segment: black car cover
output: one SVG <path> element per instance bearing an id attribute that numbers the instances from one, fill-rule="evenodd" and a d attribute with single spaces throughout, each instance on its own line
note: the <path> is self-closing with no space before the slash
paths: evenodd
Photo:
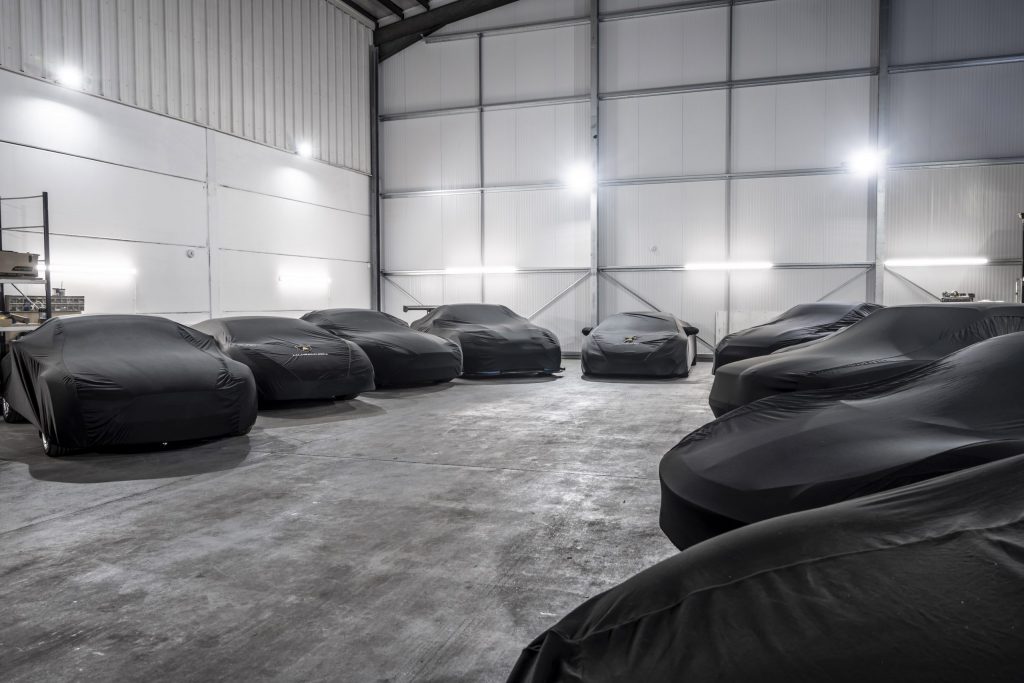
<path id="1" fill-rule="evenodd" d="M 897 306 L 880 309 L 858 322 L 824 339 L 767 356 L 739 361 L 722 366 L 716 374 L 708 401 L 716 417 L 758 399 L 775 394 L 803 390 L 846 387 L 891 377 L 915 369 L 980 341 L 1006 333 L 1024 331 L 1024 305 L 996 303 L 942 304 Z"/>
<path id="2" fill-rule="evenodd" d="M 713 371 L 726 364 L 749 358 L 767 355 L 784 348 L 820 339 L 859 321 L 883 306 L 870 303 L 847 303 L 819 302 L 795 306 L 768 322 L 728 335 L 721 340 L 716 347 Z"/>
<path id="3" fill-rule="evenodd" d="M 1017 395 L 1024 382 L 1024 333 L 1016 333 L 985 340 L 912 372 L 847 390 L 821 390 L 773 396 L 744 406 L 689 434 L 663 458 L 660 469 L 662 489 L 661 526 L 669 538 L 681 549 L 729 529 L 768 518 L 878 492 L 1024 452 L 1024 414 Z"/>
<path id="4" fill-rule="evenodd" d="M 353 397 L 362 392 L 374 390 L 374 372 L 369 358 L 358 346 L 306 321 L 280 317 L 235 317 L 209 320 L 193 326 L 198 330 L 213 337 L 228 356 L 247 365 L 253 372 L 261 399 L 271 401 L 326 399 L 337 397 Z"/>
<path id="5" fill-rule="evenodd" d="M 620 683 L 624 681 L 706 683 L 761 681 L 774 683 L 959 682 L 1011 683 L 1021 681 L 1024 664 L 1024 456 L 1019 456 L 856 500 L 764 521 L 704 542 L 650 568 L 580 606 L 525 649 L 509 679 L 509 683 Z"/>
<path id="6" fill-rule="evenodd" d="M 586 334 L 581 355 L 583 374 L 661 377 L 688 376 L 691 367 L 696 361 L 696 335 L 700 332 L 697 328 L 667 313 L 655 312 L 625 312 L 611 315 Z"/>
<path id="7" fill-rule="evenodd" d="M 250 369 L 224 355 L 213 338 L 165 318 L 138 315 L 96 315 L 92 316 L 53 318 L 35 331 L 13 342 L 5 364 L 3 394 L 13 409 L 39 429 L 53 443 L 64 449 L 83 450 L 101 447 L 183 441 L 247 433 L 257 418 L 257 389 Z"/>
<path id="8" fill-rule="evenodd" d="M 367 354 L 373 364 L 377 386 L 392 386 L 422 384 L 449 381 L 462 373 L 462 353 L 457 344 L 413 330 L 404 321 L 385 313 L 361 309 L 332 309 L 307 313 L 302 319 L 318 326 L 339 337 L 355 343 Z"/>
<path id="9" fill-rule="evenodd" d="M 552 373 L 561 370 L 561 349 L 558 339 L 551 331 L 533 324 L 504 306 L 484 304 L 453 304 L 438 307 L 410 325 L 415 329 L 442 337 L 459 344 L 463 353 L 463 375 L 492 375 L 524 373 Z"/>

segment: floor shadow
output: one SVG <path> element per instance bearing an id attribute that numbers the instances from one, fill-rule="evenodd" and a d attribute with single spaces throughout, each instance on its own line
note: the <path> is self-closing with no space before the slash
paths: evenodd
<path id="1" fill-rule="evenodd" d="M 379 388 L 370 395 L 374 398 L 389 399 L 395 399 L 415 397 L 437 393 L 449 390 L 452 386 L 452 382 L 445 382 L 428 385 L 396 386 L 390 386 Z"/>
<path id="2" fill-rule="evenodd" d="M 256 426 L 263 429 L 281 427 L 327 424 L 379 415 L 387 412 L 382 408 L 357 399 L 343 401 L 298 401 L 261 406 L 260 413 Z"/>
<path id="3" fill-rule="evenodd" d="M 475 384 L 496 384 L 500 385 L 529 384 L 553 382 L 563 379 L 563 375 L 534 375 L 532 376 L 471 376 L 458 378 L 458 383 Z"/>
<path id="4" fill-rule="evenodd" d="M 33 448 L 3 453 L 4 460 L 26 464 L 33 479 L 53 482 L 85 484 L 184 477 L 234 469 L 246 460 L 251 450 L 248 437 L 235 437 L 221 440 L 125 448 L 110 449 L 57 458 L 47 457 L 37 442 Z"/>

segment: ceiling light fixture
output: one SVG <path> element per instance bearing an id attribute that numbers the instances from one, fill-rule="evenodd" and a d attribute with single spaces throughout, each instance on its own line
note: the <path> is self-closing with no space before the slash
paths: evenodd
<path id="1" fill-rule="evenodd" d="M 764 270 L 773 268 L 774 264 L 770 262 L 700 262 L 688 263 L 684 265 L 684 269 L 689 270 L 720 270 L 724 271 L 741 270 Z"/>
<path id="2" fill-rule="evenodd" d="M 949 258 L 942 257 L 938 258 L 903 258 L 891 259 L 884 262 L 887 267 L 916 267 L 939 266 L 966 266 L 985 265 L 989 263 L 988 258 L 978 257 L 955 257 Z"/>

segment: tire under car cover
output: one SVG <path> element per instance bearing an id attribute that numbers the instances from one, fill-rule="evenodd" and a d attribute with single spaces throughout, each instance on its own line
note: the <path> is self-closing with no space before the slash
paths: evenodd
<path id="1" fill-rule="evenodd" d="M 212 319 L 192 326 L 198 330 L 213 337 L 228 356 L 246 365 L 252 370 L 261 399 L 275 401 L 318 399 L 355 395 L 374 389 L 374 371 L 369 358 L 356 344 L 338 337 L 312 323 L 292 318 L 259 316 Z"/>
<path id="2" fill-rule="evenodd" d="M 583 341 L 581 361 L 584 374 L 665 377 L 687 376 L 696 356 L 696 335 L 700 332 L 697 328 L 667 313 L 655 312 L 624 312 L 610 316 L 590 331 Z"/>
<path id="3" fill-rule="evenodd" d="M 1019 387 L 1024 386 L 1024 333 L 1014 333 L 985 340 L 909 373 L 847 390 L 820 390 L 774 396 L 746 405 L 694 431 L 663 457 L 660 468 L 662 490 L 661 527 L 679 549 L 737 526 L 796 511 L 809 509 L 896 487 L 1024 452 L 1024 415 L 1019 402 Z"/>
<path id="4" fill-rule="evenodd" d="M 725 336 L 715 348 L 713 372 L 723 365 L 745 359 L 767 355 L 784 348 L 820 339 L 856 323 L 883 306 L 871 303 L 852 303 L 819 302 L 797 305 L 768 322 Z"/>
<path id="5" fill-rule="evenodd" d="M 257 390 L 251 370 L 222 352 L 213 338 L 165 318 L 139 315 L 92 315 L 79 317 L 54 318 L 11 344 L 5 364 L 3 393 L 12 407 L 51 441 L 66 449 L 83 450 L 106 446 L 131 445 L 192 440 L 247 433 L 257 416 Z"/>
<path id="6" fill-rule="evenodd" d="M 761 398 L 781 393 L 805 390 L 847 387 L 895 376 L 915 369 L 973 344 L 995 336 L 1024 330 L 1024 305 L 996 303 L 938 304 L 896 306 L 880 309 L 856 323 L 826 338 L 780 351 L 771 355 L 734 362 L 721 367 L 716 374 L 708 403 L 716 416 Z"/>
<path id="7" fill-rule="evenodd" d="M 452 304 L 437 307 L 425 316 L 410 325 L 413 329 L 439 336 L 457 343 L 463 352 L 463 375 L 496 375 L 506 373 L 556 372 L 561 369 L 561 349 L 558 339 L 551 331 L 533 324 L 504 306 L 485 304 Z"/>
<path id="8" fill-rule="evenodd" d="M 386 313 L 361 309 L 331 309 L 307 313 L 302 319 L 318 326 L 338 337 L 355 343 L 365 352 L 372 362 L 378 386 L 396 386 L 448 381 L 459 376 L 462 371 L 462 352 L 458 345 L 438 337 L 413 330 L 402 320 Z"/>
<path id="9" fill-rule="evenodd" d="M 1024 456 L 1018 456 L 879 494 L 761 522 L 706 541 L 652 567 L 584 603 L 523 650 L 509 683 L 606 683 L 626 681 L 702 683 L 744 681 L 796 683 L 887 681 L 1012 683 L 1020 681 L 1024 663 L 1024 511 Z"/>

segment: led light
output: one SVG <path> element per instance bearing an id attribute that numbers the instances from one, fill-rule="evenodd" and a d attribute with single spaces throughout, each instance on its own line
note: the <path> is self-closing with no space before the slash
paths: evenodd
<path id="1" fill-rule="evenodd" d="M 445 275 L 463 275 L 486 274 L 502 274 L 515 273 L 519 270 L 513 266 L 487 266 L 483 267 L 459 267 L 445 268 Z"/>
<path id="2" fill-rule="evenodd" d="M 938 266 L 960 266 L 985 265 L 989 262 L 987 258 L 979 257 L 954 257 L 952 258 L 924 258 L 892 259 L 885 261 L 885 265 L 889 267 L 915 267 Z"/>
<path id="3" fill-rule="evenodd" d="M 313 147 L 311 143 L 306 141 L 302 141 L 297 144 L 296 149 L 297 154 L 301 157 L 306 158 L 311 158 L 313 154 Z"/>
<path id="4" fill-rule="evenodd" d="M 771 269 L 774 265 L 770 262 L 698 262 L 696 263 L 688 263 L 683 266 L 687 270 L 724 270 L 728 271 L 735 270 L 758 270 Z"/>
<path id="5" fill-rule="evenodd" d="M 57 82 L 67 87 L 78 90 L 83 87 L 83 78 L 80 70 L 72 66 L 64 66 L 57 70 L 56 75 Z"/>
<path id="6" fill-rule="evenodd" d="M 590 192 L 594 189 L 596 179 L 593 168 L 589 165 L 580 163 L 570 168 L 566 174 L 565 183 L 571 190 L 581 193 Z"/>
<path id="7" fill-rule="evenodd" d="M 53 275 L 88 275 L 111 276 L 126 276 L 128 277 L 137 275 L 137 270 L 133 267 L 121 264 L 68 264 L 59 263 L 46 266 L 46 269 Z"/>
<path id="8" fill-rule="evenodd" d="M 887 153 L 886 151 L 873 148 L 864 148 L 852 154 L 846 163 L 846 166 L 851 173 L 859 176 L 866 177 L 876 175 L 885 168 Z"/>
<path id="9" fill-rule="evenodd" d="M 295 273 L 281 273 L 278 278 L 279 282 L 285 284 L 314 285 L 320 285 L 324 286 L 331 284 L 331 279 L 327 275 L 319 274 Z"/>

